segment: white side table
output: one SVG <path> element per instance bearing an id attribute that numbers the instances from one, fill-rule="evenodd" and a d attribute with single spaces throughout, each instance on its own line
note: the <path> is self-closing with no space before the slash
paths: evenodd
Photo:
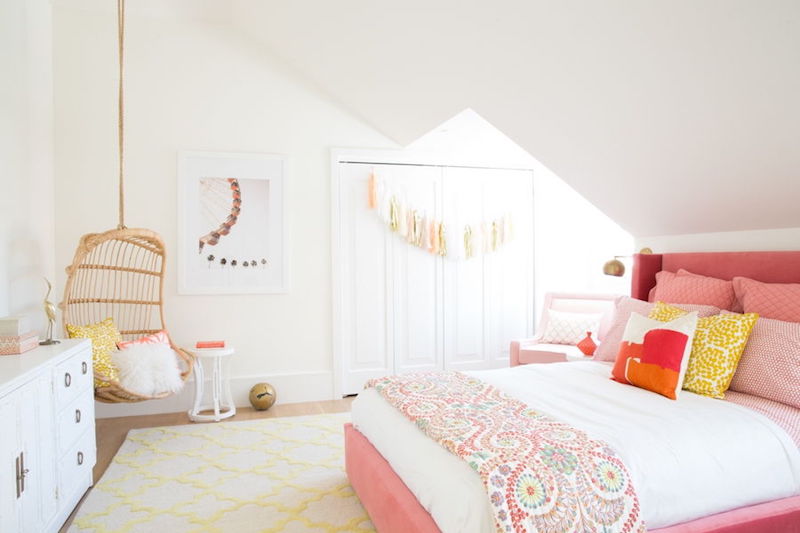
<path id="1" fill-rule="evenodd" d="M 223 348 L 193 349 L 189 352 L 195 357 L 194 373 L 195 385 L 195 396 L 192 409 L 188 411 L 189 418 L 195 422 L 219 421 L 235 415 L 236 410 L 232 397 L 228 378 L 223 375 L 223 360 L 233 355 L 235 351 L 233 347 Z M 212 366 L 212 395 L 210 404 L 203 404 L 205 379 L 202 359 L 209 359 Z M 203 411 L 210 411 L 213 410 L 213 414 L 199 414 Z"/>

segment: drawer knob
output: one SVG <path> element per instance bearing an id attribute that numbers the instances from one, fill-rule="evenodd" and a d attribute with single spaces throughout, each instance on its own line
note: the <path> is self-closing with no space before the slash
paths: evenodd
<path id="1" fill-rule="evenodd" d="M 87 362 L 85 362 L 85 361 L 81 363 L 81 366 L 82 374 L 86 375 L 88 371 L 88 367 Z"/>
<path id="2" fill-rule="evenodd" d="M 66 372 L 68 373 L 65 373 L 64 380 L 65 387 L 70 387 L 72 379 L 70 373 Z"/>
<path id="3" fill-rule="evenodd" d="M 75 412 L 75 423 L 80 423 L 81 419 L 81 413 L 80 409 L 76 409 Z"/>
<path id="4" fill-rule="evenodd" d="M 77 453 L 77 463 L 78 465 L 82 465 L 84 460 L 84 456 L 83 452 L 79 451 Z"/>

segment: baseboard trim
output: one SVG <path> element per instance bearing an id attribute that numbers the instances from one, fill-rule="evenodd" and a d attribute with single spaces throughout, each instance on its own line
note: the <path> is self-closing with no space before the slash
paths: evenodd
<path id="1" fill-rule="evenodd" d="M 329 400 L 334 399 L 332 371 L 322 372 L 304 372 L 232 377 L 230 381 L 231 391 L 235 405 L 239 407 L 249 406 L 249 389 L 258 382 L 268 382 L 276 389 L 277 403 L 291 403 Z M 95 401 L 95 418 L 104 418 L 169 413 L 187 411 L 191 408 L 194 398 L 195 384 L 191 377 L 181 392 L 165 399 L 123 404 L 109 404 Z M 210 377 L 206 375 L 205 392 L 207 399 L 210 393 Z"/>

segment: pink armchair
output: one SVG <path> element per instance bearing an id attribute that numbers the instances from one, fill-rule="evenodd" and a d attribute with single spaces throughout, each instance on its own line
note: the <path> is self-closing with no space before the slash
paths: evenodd
<path id="1" fill-rule="evenodd" d="M 539 325 L 534 338 L 511 341 L 510 352 L 510 366 L 517 366 L 523 364 L 561 362 L 565 361 L 587 359 L 576 346 L 555 344 L 544 344 L 540 342 L 541 336 L 546 327 L 548 319 L 548 310 L 554 310 L 574 313 L 603 314 L 596 342 L 601 342 L 610 328 L 617 295 L 593 294 L 546 293 Z"/>

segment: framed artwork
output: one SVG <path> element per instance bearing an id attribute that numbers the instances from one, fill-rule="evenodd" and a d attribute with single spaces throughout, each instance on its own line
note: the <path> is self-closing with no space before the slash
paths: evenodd
<path id="1" fill-rule="evenodd" d="M 264 154 L 201 152 L 180 152 L 178 164 L 178 241 L 178 289 L 180 294 L 216 294 L 285 293 L 289 291 L 286 212 L 285 199 L 287 160 L 285 156 Z"/>

